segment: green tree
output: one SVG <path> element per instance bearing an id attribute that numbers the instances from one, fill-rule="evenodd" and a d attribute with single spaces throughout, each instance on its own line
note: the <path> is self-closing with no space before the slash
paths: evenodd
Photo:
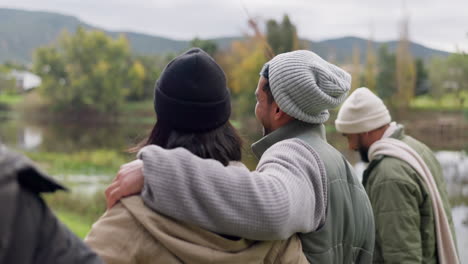
<path id="1" fill-rule="evenodd" d="M 267 41 L 273 50 L 274 54 L 278 54 L 291 51 L 296 50 L 300 48 L 299 41 L 296 28 L 292 23 L 287 15 L 284 15 L 283 19 L 281 23 L 279 23 L 272 19 L 267 21 L 266 25 L 266 29 Z"/>
<path id="2" fill-rule="evenodd" d="M 423 60 L 419 58 L 417 58 L 415 62 L 416 70 L 416 76 L 415 95 L 417 96 L 425 94 L 429 92 L 429 84 L 428 73 L 424 64 Z"/>
<path id="3" fill-rule="evenodd" d="M 431 59 L 429 66 L 429 73 L 430 89 L 429 91 L 431 96 L 436 99 L 441 99 L 443 95 L 447 85 L 448 78 L 448 70 L 447 59 L 439 57 Z"/>
<path id="4" fill-rule="evenodd" d="M 459 100 L 459 104 L 462 108 L 464 103 L 468 98 L 468 54 L 463 52 L 459 52 L 453 54 L 448 57 L 449 78 L 454 84 L 454 91 L 456 96 Z"/>
<path id="5" fill-rule="evenodd" d="M 17 63 L 13 61 L 6 61 L 3 65 L 4 68 L 8 69 L 13 70 L 13 69 L 23 71 L 27 71 L 29 70 L 27 66 L 25 64 Z"/>
<path id="6" fill-rule="evenodd" d="M 192 40 L 191 39 L 190 46 L 193 47 L 197 47 L 202 49 L 213 57 L 215 56 L 218 50 L 218 48 L 217 43 L 211 40 L 202 40 L 197 37 Z"/>
<path id="7" fill-rule="evenodd" d="M 434 98 L 442 98 L 443 95 L 451 93 L 456 95 L 454 96 L 458 98 L 460 107 L 463 107 L 464 102 L 468 99 L 468 54 L 461 52 L 451 54 L 448 58 L 436 58 L 431 61 L 429 69 L 429 76 L 431 84 L 431 93 Z"/>
<path id="8" fill-rule="evenodd" d="M 3 93 L 10 93 L 14 91 L 16 91 L 16 81 L 12 78 L 9 76 L 11 69 L 8 65 L 0 65 L 0 94 Z"/>
<path id="9" fill-rule="evenodd" d="M 57 110 L 73 111 L 90 110 L 101 112 L 116 112 L 131 89 L 139 89 L 140 82 L 134 80 L 144 75 L 139 65 L 132 62 L 127 40 L 122 36 L 116 40 L 99 31 L 87 31 L 82 28 L 78 28 L 75 34 L 71 35 L 65 32 L 60 36 L 57 43 L 53 45 L 37 49 L 34 54 L 33 70 L 42 78 L 41 93 Z"/>
<path id="10" fill-rule="evenodd" d="M 379 68 L 377 76 L 377 81 L 376 90 L 379 97 L 383 99 L 388 101 L 397 91 L 396 77 L 396 58 L 394 54 L 389 53 L 387 46 L 385 44 L 379 48 L 378 55 L 378 60 Z"/>

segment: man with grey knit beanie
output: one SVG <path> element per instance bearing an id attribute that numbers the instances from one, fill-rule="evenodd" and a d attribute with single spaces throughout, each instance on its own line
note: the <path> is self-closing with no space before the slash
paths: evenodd
<path id="1" fill-rule="evenodd" d="M 431 150 L 424 144 L 405 134 L 403 126 L 391 121 L 390 113 L 382 101 L 368 89 L 363 87 L 355 90 L 346 100 L 340 109 L 335 124 L 337 130 L 347 137 L 350 149 L 359 151 L 363 161 L 370 162 L 363 176 L 363 184 L 369 196 L 375 216 L 376 238 L 374 257 L 374 263 L 459 263 L 457 254 L 454 230 L 450 206 L 441 167 Z"/>
<path id="2" fill-rule="evenodd" d="M 143 168 L 131 163 L 123 166 L 118 177 L 123 183 L 107 197 L 111 204 L 117 199 L 141 190 L 131 190 L 125 186 L 143 186 L 142 195 L 146 205 L 159 212 L 181 221 L 197 225 L 217 233 L 257 240 L 276 240 L 285 239 L 296 233 L 300 235 L 303 251 L 311 263 L 371 263 L 374 246 L 374 224 L 371 206 L 364 189 L 357 179 L 352 168 L 343 156 L 326 141 L 324 122 L 329 118 L 328 109 L 336 107 L 345 99 L 350 88 L 351 76 L 338 67 L 327 62 L 311 51 L 301 50 L 277 55 L 263 67 L 255 94 L 257 99 L 255 113 L 264 128 L 264 137 L 252 145 L 253 152 L 260 159 L 255 172 L 242 168 L 223 165 L 217 161 L 198 158 L 183 148 L 168 150 L 153 146 L 143 148 L 138 155 L 143 162 Z"/>

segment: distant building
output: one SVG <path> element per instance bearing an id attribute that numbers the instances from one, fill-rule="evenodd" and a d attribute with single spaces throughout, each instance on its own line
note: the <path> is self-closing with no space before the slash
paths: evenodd
<path id="1" fill-rule="evenodd" d="M 40 77 L 30 72 L 26 71 L 21 71 L 13 70 L 10 72 L 10 76 L 16 80 L 16 86 L 21 92 L 25 92 L 35 88 L 41 85 L 41 81 L 42 81 Z"/>

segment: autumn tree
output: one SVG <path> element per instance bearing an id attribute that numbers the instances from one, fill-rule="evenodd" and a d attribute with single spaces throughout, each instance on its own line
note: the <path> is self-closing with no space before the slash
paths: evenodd
<path id="1" fill-rule="evenodd" d="M 410 102 L 413 98 L 415 93 L 416 77 L 416 69 L 414 61 L 410 51 L 409 30 L 409 19 L 406 17 L 402 20 L 401 25 L 400 38 L 398 44 L 396 55 L 396 71 L 397 91 L 395 101 L 399 107 L 404 108 L 408 107 Z"/>
<path id="2" fill-rule="evenodd" d="M 236 104 L 235 110 L 235 114 L 239 117 L 252 115 L 256 101 L 254 94 L 258 82 L 260 69 L 267 61 L 265 56 L 263 43 L 258 39 L 254 37 L 249 37 L 241 41 L 236 41 L 232 43 L 230 50 L 225 53 L 221 56 L 220 62 L 228 77 L 228 87 L 230 88 Z"/>
<path id="3" fill-rule="evenodd" d="M 132 66 L 129 70 L 129 75 L 130 87 L 132 87 L 126 97 L 127 100 L 132 101 L 152 100 L 153 97 L 155 84 L 166 64 L 173 59 L 177 55 L 173 54 L 166 54 L 164 55 L 143 55 L 135 56 L 132 60 Z"/>
<path id="4" fill-rule="evenodd" d="M 266 33 L 262 32 L 256 20 L 249 16 L 248 25 L 254 34 L 247 34 L 243 40 L 233 42 L 229 50 L 219 53 L 218 61 L 226 72 L 228 79 L 228 85 L 231 90 L 234 101 L 234 114 L 238 117 L 252 116 L 256 101 L 254 94 L 259 78 L 259 73 L 263 65 L 276 54 L 287 52 L 300 48 L 296 28 L 290 21 L 286 14 L 280 24 L 274 20 L 268 20 L 266 23 Z"/>

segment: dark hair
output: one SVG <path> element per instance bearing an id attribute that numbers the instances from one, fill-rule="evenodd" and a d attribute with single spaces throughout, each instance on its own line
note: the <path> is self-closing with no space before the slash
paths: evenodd
<path id="1" fill-rule="evenodd" d="M 262 89 L 267 95 L 267 100 L 268 104 L 270 104 L 275 101 L 274 100 L 269 83 L 269 65 L 267 62 L 262 68 L 260 74 L 263 78 L 264 77 L 267 81 L 263 87 Z"/>
<path id="2" fill-rule="evenodd" d="M 272 94 L 271 89 L 269 85 L 269 81 L 267 79 L 267 81 L 263 87 L 262 90 L 266 93 L 267 97 L 267 101 L 269 105 L 270 104 L 274 102 L 274 99 Z"/>
<path id="3" fill-rule="evenodd" d="M 214 159 L 219 161 L 226 166 L 231 161 L 240 161 L 242 157 L 242 141 L 236 130 L 229 121 L 220 127 L 206 132 L 194 133 L 175 130 L 165 122 L 158 121 L 154 126 L 148 138 L 129 151 L 135 152 L 148 145 L 157 145 L 166 149 L 173 149 L 179 147 L 183 147 L 199 157 L 206 159 Z"/>

